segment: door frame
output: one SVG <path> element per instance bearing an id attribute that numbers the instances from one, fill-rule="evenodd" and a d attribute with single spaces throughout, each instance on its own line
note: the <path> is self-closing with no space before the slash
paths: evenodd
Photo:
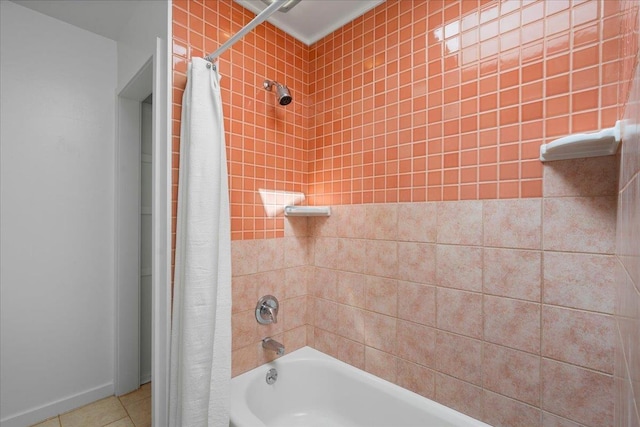
<path id="1" fill-rule="evenodd" d="M 140 384 L 139 356 L 140 352 L 140 254 L 141 174 L 141 104 L 153 91 L 153 59 L 151 56 L 117 96 L 117 135 L 115 169 L 115 260 L 116 299 L 115 328 L 116 333 L 115 348 L 115 374 L 114 383 L 116 395 L 122 395 L 137 389 Z"/>
<path id="2" fill-rule="evenodd" d="M 140 352 L 139 325 L 139 284 L 140 206 L 141 104 L 153 92 L 152 117 L 152 417 L 154 426 L 167 426 L 170 337 L 171 283 L 171 170 L 170 115 L 170 85 L 168 69 L 168 50 L 166 42 L 157 37 L 155 52 L 117 95 L 116 109 L 115 188 L 114 254 L 115 284 L 114 390 L 117 396 L 139 388 L 139 357 Z"/>

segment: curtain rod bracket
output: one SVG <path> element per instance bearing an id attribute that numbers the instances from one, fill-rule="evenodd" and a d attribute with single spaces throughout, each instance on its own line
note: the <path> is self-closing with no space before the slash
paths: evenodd
<path id="1" fill-rule="evenodd" d="M 218 57 L 258 25 L 267 20 L 270 16 L 281 8 L 289 0 L 275 0 L 273 3 L 261 12 L 251 21 L 238 32 L 235 34 L 214 52 L 203 58 L 211 63 Z"/>

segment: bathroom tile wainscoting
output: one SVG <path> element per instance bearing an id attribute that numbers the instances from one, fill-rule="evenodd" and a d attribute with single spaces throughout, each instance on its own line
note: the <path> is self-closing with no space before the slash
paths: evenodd
<path id="1" fill-rule="evenodd" d="M 597 426 L 613 425 L 613 408 L 615 322 L 614 318 L 615 290 L 616 158 L 612 157 L 560 162 L 549 170 L 546 191 L 555 196 L 530 199 L 353 205 L 334 206 L 331 218 L 289 218 L 284 239 L 233 241 L 234 278 L 233 353 L 234 375 L 252 369 L 274 356 L 263 351 L 259 342 L 265 335 L 284 340 L 287 353 L 307 344 L 346 362 L 493 425 L 550 425 L 551 420 Z M 277 329 L 256 324 L 253 311 L 256 299 L 267 292 L 282 298 Z M 573 169 L 572 179 L 592 180 L 593 185 L 577 190 L 569 185 L 561 169 Z M 601 171 L 591 179 L 593 169 Z"/>

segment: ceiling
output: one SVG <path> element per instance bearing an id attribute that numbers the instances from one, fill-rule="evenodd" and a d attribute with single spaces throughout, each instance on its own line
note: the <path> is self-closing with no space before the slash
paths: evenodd
<path id="1" fill-rule="evenodd" d="M 75 0 L 12 0 L 13 2 L 51 17 L 113 40 L 117 40 L 122 30 L 127 23 L 135 8 L 146 0 L 93 0 L 89 1 Z"/>
<path id="2" fill-rule="evenodd" d="M 274 13 L 267 21 L 299 40 L 308 45 L 313 43 L 385 1 L 386 0 L 303 0 L 286 13 L 278 12 Z M 268 6 L 260 0 L 233 0 L 255 13 L 259 13 Z"/>
<path id="3" fill-rule="evenodd" d="M 376 6 L 385 0 L 303 0 L 286 13 L 278 12 L 274 13 L 267 21 L 299 40 L 308 45 L 313 43 Z M 59 20 L 92 32 L 113 40 L 117 40 L 133 11 L 140 4 L 148 0 L 23 0 L 11 0 L 16 3 Z M 233 0 L 257 14 L 268 6 L 260 0 Z"/>

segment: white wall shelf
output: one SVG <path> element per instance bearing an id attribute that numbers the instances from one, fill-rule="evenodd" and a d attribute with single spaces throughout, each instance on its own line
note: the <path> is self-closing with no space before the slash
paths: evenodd
<path id="1" fill-rule="evenodd" d="M 284 210 L 285 216 L 331 216 L 331 208 L 328 206 L 286 206 Z"/>
<path id="2" fill-rule="evenodd" d="M 598 132 L 585 134 L 577 134 L 571 135 L 557 139 L 547 144 L 543 144 L 540 148 L 540 158 L 541 162 L 550 161 L 572 159 L 612 155 L 616 153 L 621 139 L 620 127 L 622 122 L 617 121 L 614 127 L 602 130 Z"/>

